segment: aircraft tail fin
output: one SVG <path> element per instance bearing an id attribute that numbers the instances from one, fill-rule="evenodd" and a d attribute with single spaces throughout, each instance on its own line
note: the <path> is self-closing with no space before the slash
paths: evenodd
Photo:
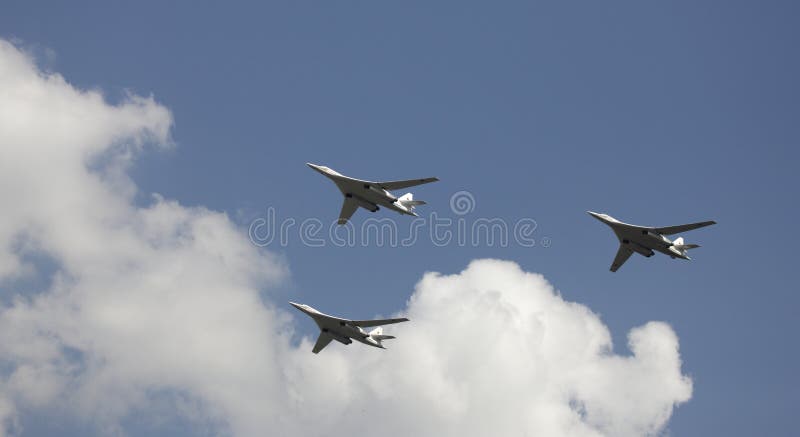
<path id="1" fill-rule="evenodd" d="M 405 208 L 410 212 L 413 212 L 415 207 L 421 205 L 425 205 L 427 202 L 419 200 L 413 200 L 413 193 L 407 193 L 397 199 L 397 203 L 398 203 Z"/>
<path id="2" fill-rule="evenodd" d="M 678 237 L 673 243 L 673 247 L 681 251 L 683 251 L 700 247 L 699 245 L 695 244 L 686 244 L 684 241 L 683 237 Z"/>
<path id="3" fill-rule="evenodd" d="M 384 336 L 382 326 L 381 328 L 380 326 L 375 329 L 369 332 L 370 337 L 374 340 L 380 345 L 383 340 L 392 339 L 396 338 L 395 337 L 390 335 L 385 335 Z"/>

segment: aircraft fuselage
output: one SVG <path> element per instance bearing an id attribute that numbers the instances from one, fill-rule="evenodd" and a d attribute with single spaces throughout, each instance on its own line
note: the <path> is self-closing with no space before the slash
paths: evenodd
<path id="1" fill-rule="evenodd" d="M 373 185 L 368 182 L 344 176 L 333 170 L 325 167 L 307 164 L 313 169 L 322 174 L 334 182 L 343 195 L 349 198 L 353 198 L 358 202 L 359 206 L 372 212 L 376 211 L 382 206 L 402 214 L 416 216 L 418 215 L 399 203 L 397 198 L 390 192 L 378 186 Z"/>
<path id="2" fill-rule="evenodd" d="M 659 252 L 674 258 L 689 259 L 689 257 L 677 249 L 673 245 L 673 241 L 665 236 L 642 227 L 621 222 L 609 216 L 592 213 L 594 217 L 606 224 L 611 228 L 621 243 L 636 252 L 646 257 L 652 256 L 655 251 Z"/>
<path id="3" fill-rule="evenodd" d="M 322 313 L 317 310 L 306 305 L 291 303 L 296 308 L 303 312 L 312 318 L 321 331 L 330 334 L 333 338 L 341 343 L 346 344 L 351 343 L 351 339 L 367 345 L 384 349 L 386 348 L 380 344 L 371 337 L 369 333 L 365 332 L 361 327 L 353 325 L 344 320 Z"/>

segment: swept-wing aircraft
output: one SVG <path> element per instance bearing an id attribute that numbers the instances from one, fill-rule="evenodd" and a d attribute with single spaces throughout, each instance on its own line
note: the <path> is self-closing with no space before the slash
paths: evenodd
<path id="1" fill-rule="evenodd" d="M 333 339 L 348 346 L 354 340 L 375 347 L 386 349 L 382 344 L 383 340 L 392 339 L 396 337 L 383 334 L 382 325 L 393 324 L 408 321 L 409 319 L 403 318 L 368 320 L 351 320 L 339 318 L 322 313 L 308 305 L 288 302 L 293 306 L 312 318 L 321 331 L 312 352 L 316 354 L 326 347 Z M 363 328 L 378 327 L 370 332 L 365 332 Z"/>
<path id="2" fill-rule="evenodd" d="M 344 196 L 344 200 L 338 220 L 338 224 L 342 225 L 346 223 L 356 210 L 360 207 L 372 212 L 376 212 L 383 206 L 403 214 L 418 216 L 414 211 L 415 207 L 427 203 L 423 201 L 413 199 L 412 192 L 396 198 L 389 190 L 397 190 L 437 181 L 436 177 L 396 181 L 376 182 L 361 180 L 345 176 L 325 166 L 307 163 L 309 167 L 331 179 L 337 186 Z"/>
<path id="3" fill-rule="evenodd" d="M 683 237 L 679 237 L 672 242 L 666 235 L 671 235 L 715 224 L 715 220 L 674 226 L 660 227 L 644 227 L 621 222 L 606 214 L 586 211 L 592 216 L 609 226 L 614 232 L 619 240 L 620 245 L 615 258 L 610 268 L 611 272 L 616 272 L 628 259 L 635 252 L 650 258 L 656 250 L 673 258 L 690 259 L 686 252 L 700 245 L 684 243 Z"/>

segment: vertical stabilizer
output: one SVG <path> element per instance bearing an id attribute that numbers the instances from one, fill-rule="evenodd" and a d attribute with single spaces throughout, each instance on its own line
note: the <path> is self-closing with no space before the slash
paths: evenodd
<path id="1" fill-rule="evenodd" d="M 682 258 L 689 260 L 692 259 L 687 255 L 687 250 L 696 248 L 701 246 L 694 244 L 685 244 L 683 237 L 679 237 L 673 241 L 672 246 L 668 249 Z"/>
<path id="2" fill-rule="evenodd" d="M 413 211 L 415 206 L 423 205 L 427 203 L 419 200 L 413 200 L 413 194 L 409 192 L 398 198 L 397 202 L 410 211 Z"/>
<path id="3" fill-rule="evenodd" d="M 686 244 L 684 241 L 683 237 L 678 237 L 672 244 L 675 248 L 681 251 L 683 251 L 700 247 L 699 245 L 695 244 Z"/>
<path id="4" fill-rule="evenodd" d="M 396 338 L 393 336 L 389 335 L 385 335 L 384 336 L 382 327 L 377 327 L 376 329 L 372 330 L 369 334 L 372 339 L 378 343 L 378 345 L 381 345 L 382 340 L 391 339 Z"/>

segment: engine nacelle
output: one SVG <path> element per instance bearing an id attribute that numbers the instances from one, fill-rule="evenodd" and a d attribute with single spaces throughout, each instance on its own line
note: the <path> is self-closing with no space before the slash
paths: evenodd
<path id="1" fill-rule="evenodd" d="M 357 201 L 359 206 L 372 212 L 375 212 L 379 210 L 379 207 L 375 204 L 367 201 L 360 198 L 356 198 Z"/>
<path id="2" fill-rule="evenodd" d="M 650 257 L 654 255 L 654 251 L 650 249 L 633 242 L 626 242 L 627 246 L 632 250 L 646 257 Z"/>
<path id="3" fill-rule="evenodd" d="M 388 192 L 384 189 L 380 187 L 369 184 L 365 184 L 364 187 L 365 189 L 374 191 L 375 192 L 382 195 L 388 195 Z"/>

